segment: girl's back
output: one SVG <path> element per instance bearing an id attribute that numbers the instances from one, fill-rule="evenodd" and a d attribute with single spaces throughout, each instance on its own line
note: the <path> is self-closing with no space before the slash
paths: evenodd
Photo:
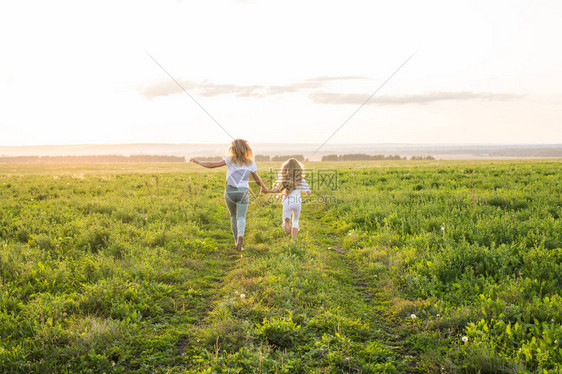
<path id="1" fill-rule="evenodd" d="M 300 183 L 296 185 L 294 189 L 286 194 L 283 195 L 283 200 L 284 202 L 287 198 L 290 202 L 293 201 L 297 202 L 296 201 L 300 202 L 301 200 L 301 191 L 305 192 L 310 191 L 311 191 L 308 184 L 304 178 L 300 181 Z"/>

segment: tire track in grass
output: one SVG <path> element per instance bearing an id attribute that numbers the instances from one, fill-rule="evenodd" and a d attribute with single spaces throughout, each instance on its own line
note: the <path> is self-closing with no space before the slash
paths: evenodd
<path id="1" fill-rule="evenodd" d="M 411 351 L 403 344 L 403 340 L 397 331 L 404 327 L 388 313 L 389 305 L 389 301 L 377 280 L 372 279 L 368 281 L 366 272 L 360 271 L 358 261 L 349 255 L 348 251 L 342 248 L 342 237 L 337 235 L 325 235 L 329 240 L 330 246 L 326 248 L 336 257 L 335 266 L 343 268 L 350 277 L 347 281 L 354 288 L 357 293 L 370 308 L 371 312 L 369 316 L 370 321 L 379 329 L 384 333 L 383 339 L 385 344 L 392 348 L 397 356 L 402 356 L 405 366 L 401 368 L 406 372 L 411 373 L 417 373 L 416 367 L 417 363 L 417 354 Z M 318 213 L 311 217 L 316 222 L 318 227 L 323 226 L 327 228 L 331 232 L 335 232 L 335 218 L 328 213 L 321 216 Z M 316 235 L 321 235 L 321 232 L 316 232 Z"/>
<path id="2" fill-rule="evenodd" d="M 385 340 L 397 353 L 406 358 L 405 360 L 409 367 L 409 373 L 417 373 L 418 354 L 409 350 L 403 343 L 403 337 L 398 333 L 402 327 L 388 312 L 389 302 L 380 288 L 380 285 L 372 286 L 366 278 L 366 275 L 358 270 L 358 264 L 356 260 L 349 257 L 347 251 L 343 250 L 339 245 L 334 246 L 334 252 L 338 254 L 341 258 L 354 278 L 353 285 L 367 302 L 371 304 L 374 312 L 373 317 L 375 321 L 382 324 L 385 335 Z"/>
<path id="3" fill-rule="evenodd" d="M 213 309 L 215 304 L 219 299 L 219 292 L 225 281 L 225 277 L 235 268 L 235 261 L 239 255 L 232 245 L 229 245 L 230 241 L 228 240 L 222 240 L 218 242 L 219 250 L 218 261 L 216 265 L 219 270 L 206 275 L 206 278 L 213 278 L 204 289 L 202 294 L 203 300 L 200 307 L 198 307 L 195 314 L 200 321 L 207 319 L 209 314 Z M 181 355 L 185 355 L 191 342 L 193 332 L 190 328 L 190 334 L 186 336 L 178 341 L 177 347 Z M 193 328 L 198 329 L 196 324 Z"/>
<path id="4" fill-rule="evenodd" d="M 137 365 L 128 364 L 127 371 L 145 372 L 150 368 L 151 372 L 177 372 L 184 364 L 186 354 L 190 349 L 197 326 L 211 311 L 227 274 L 231 271 L 237 254 L 233 248 L 231 235 L 222 229 L 230 226 L 229 217 L 222 196 L 213 188 L 223 181 L 218 175 L 208 176 L 204 183 L 199 177 L 193 179 L 191 174 L 170 177 L 160 176 L 163 188 L 173 177 L 174 190 L 168 192 L 166 199 L 170 196 L 176 198 L 181 210 L 180 218 L 174 217 L 178 225 L 183 227 L 184 222 L 191 222 L 194 227 L 181 234 L 183 244 L 174 250 L 175 265 L 192 272 L 183 289 L 184 293 L 171 302 L 180 306 L 162 323 L 153 329 L 146 329 L 134 338 L 133 342 L 141 347 L 133 358 Z M 157 360 L 158 364 L 148 364 L 147 354 L 151 360 Z M 184 305 L 179 299 L 187 301 Z M 164 347 L 164 338 L 168 344 Z"/>

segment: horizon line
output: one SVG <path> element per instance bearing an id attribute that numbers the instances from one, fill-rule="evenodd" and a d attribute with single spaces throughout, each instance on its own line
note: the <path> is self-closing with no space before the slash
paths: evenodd
<path id="1" fill-rule="evenodd" d="M 487 146 L 497 145 L 506 146 L 512 145 L 525 146 L 537 145 L 546 146 L 562 146 L 562 142 L 530 142 L 526 143 L 520 142 L 507 143 L 491 142 L 443 142 L 435 143 L 421 142 L 417 143 L 401 142 L 349 142 L 345 143 L 333 143 L 328 146 L 335 146 L 342 145 L 346 146 L 361 145 L 395 145 L 418 146 L 424 145 L 439 146 L 459 146 L 464 145 Z M 183 146 L 206 145 L 227 145 L 231 142 L 207 143 L 202 143 L 198 142 L 190 143 L 166 143 L 158 142 L 156 143 L 142 142 L 136 143 L 80 143 L 58 144 L 32 144 L 4 145 L 0 144 L 0 148 L 36 147 L 63 147 L 86 146 Z M 291 145 L 312 146 L 320 144 L 311 142 L 250 142 L 251 144 L 268 145 Z"/>

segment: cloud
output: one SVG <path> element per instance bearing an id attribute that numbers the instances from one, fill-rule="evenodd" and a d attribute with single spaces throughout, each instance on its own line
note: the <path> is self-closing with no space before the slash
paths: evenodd
<path id="1" fill-rule="evenodd" d="M 321 82 L 326 82 L 338 80 L 372 80 L 372 78 L 363 76 L 344 76 L 336 77 L 324 76 L 320 76 L 322 77 L 310 78 L 304 81 Z"/>
<path id="2" fill-rule="evenodd" d="M 166 96 L 180 92 L 182 90 L 172 81 L 166 81 L 153 84 L 147 87 L 142 88 L 138 90 L 142 95 L 149 99 L 161 96 Z M 181 81 L 180 84 L 187 90 L 191 90 L 192 86 L 191 82 L 187 81 Z"/>
<path id="3" fill-rule="evenodd" d="M 521 94 L 505 93 L 473 92 L 465 91 L 457 92 L 436 91 L 423 94 L 405 95 L 391 95 L 375 97 L 370 100 L 366 105 L 389 105 L 412 104 L 424 104 L 439 101 L 448 101 L 452 100 L 461 101 L 478 99 L 487 100 L 509 101 L 525 96 Z M 308 95 L 312 102 L 320 104 L 351 104 L 358 105 L 363 103 L 370 96 L 365 94 L 349 94 L 322 92 L 313 92 Z"/>
<path id="4" fill-rule="evenodd" d="M 238 97 L 253 97 L 257 98 L 288 93 L 295 93 L 307 90 L 317 89 L 325 86 L 328 82 L 342 80 L 368 80 L 372 78 L 357 76 L 343 76 L 337 77 L 324 76 L 322 77 L 310 78 L 288 85 L 245 85 L 223 84 L 216 84 L 207 81 L 199 82 L 195 82 L 187 80 L 177 80 L 187 91 L 196 95 L 210 97 L 222 95 L 232 95 Z M 148 99 L 176 94 L 182 92 L 181 88 L 171 80 L 153 84 L 139 89 L 138 91 Z"/>
<path id="5" fill-rule="evenodd" d="M 217 84 L 207 81 L 197 82 L 186 80 L 177 80 L 189 93 L 202 97 L 213 97 L 223 95 L 229 95 L 244 98 L 260 98 L 277 95 L 304 92 L 309 92 L 309 99 L 315 104 L 345 104 L 360 105 L 370 96 L 366 94 L 323 92 L 319 91 L 332 81 L 361 80 L 371 80 L 372 78 L 361 76 L 321 76 L 303 80 L 287 85 L 251 85 Z M 441 101 L 491 100 L 502 101 L 508 101 L 520 98 L 523 94 L 459 91 L 455 92 L 445 91 L 433 91 L 429 93 L 405 95 L 390 95 L 373 97 L 366 105 L 387 105 L 424 104 Z M 172 81 L 162 81 L 140 89 L 140 93 L 148 99 L 181 93 L 182 89 Z"/>

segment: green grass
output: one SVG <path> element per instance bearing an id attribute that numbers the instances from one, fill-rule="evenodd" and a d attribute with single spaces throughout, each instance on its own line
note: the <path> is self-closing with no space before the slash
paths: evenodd
<path id="1" fill-rule="evenodd" d="M 313 191 L 338 200 L 327 204 L 304 204 L 298 243 L 292 245 L 281 230 L 281 205 L 257 193 L 249 208 L 245 249 L 241 253 L 233 249 L 228 216 L 223 199 L 224 169 L 205 170 L 188 164 L 94 165 L 0 165 L 0 372 L 147 372 L 239 373 L 506 372 L 557 372 L 562 366 L 562 302 L 560 297 L 562 266 L 562 164 L 556 160 L 516 161 L 462 161 L 306 163 L 307 168 L 338 169 L 338 189 Z M 259 164 L 264 178 L 277 163 Z"/>

